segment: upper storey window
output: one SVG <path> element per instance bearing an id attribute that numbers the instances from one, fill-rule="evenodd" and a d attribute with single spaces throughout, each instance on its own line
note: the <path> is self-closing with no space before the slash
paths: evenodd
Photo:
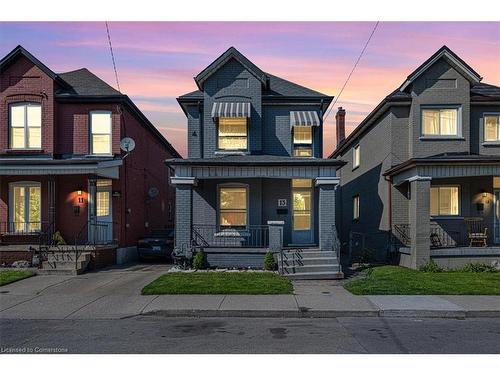
<path id="1" fill-rule="evenodd" d="M 218 124 L 218 149 L 223 150 L 247 150 L 248 144 L 247 117 L 242 117 L 230 118 L 220 117 Z"/>
<path id="2" fill-rule="evenodd" d="M 354 146 L 352 151 L 353 159 L 352 161 L 353 165 L 353 169 L 359 168 L 361 159 L 360 150 L 360 146 L 359 144 L 355 146 Z"/>
<path id="3" fill-rule="evenodd" d="M 312 126 L 294 126 L 293 129 L 294 157 L 313 157 L 312 146 L 313 142 L 312 131 Z"/>
<path id="4" fill-rule="evenodd" d="M 105 111 L 94 111 L 90 113 L 90 150 L 91 154 L 96 155 L 110 155 L 112 152 L 111 144 L 112 134 L 112 119 L 111 112 Z"/>
<path id="5" fill-rule="evenodd" d="M 10 106 L 10 149 L 41 149 L 41 105 L 37 103 L 16 103 L 11 105 Z"/>
<path id="6" fill-rule="evenodd" d="M 484 116 L 484 142 L 500 142 L 500 114 L 489 114 Z"/>
<path id="7" fill-rule="evenodd" d="M 457 108 L 426 108 L 422 110 L 422 136 L 427 137 L 457 137 L 461 136 L 459 109 Z"/>

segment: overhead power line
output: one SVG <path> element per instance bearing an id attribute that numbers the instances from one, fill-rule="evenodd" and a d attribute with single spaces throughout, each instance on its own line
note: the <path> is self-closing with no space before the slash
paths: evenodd
<path id="1" fill-rule="evenodd" d="M 335 98 L 334 101 L 330 107 L 324 118 L 325 121 L 326 119 L 332 110 L 335 106 L 335 105 L 345 88 L 362 57 L 375 32 L 379 24 L 379 21 L 377 21 L 371 33 L 364 46 L 353 67 L 343 85 L 339 93 Z"/>
<path id="2" fill-rule="evenodd" d="M 105 21 L 106 28 L 109 45 L 112 61 L 117 87 L 119 92 L 121 92 L 116 65 L 112 45 L 109 28 L 108 23 L 109 22 Z"/>

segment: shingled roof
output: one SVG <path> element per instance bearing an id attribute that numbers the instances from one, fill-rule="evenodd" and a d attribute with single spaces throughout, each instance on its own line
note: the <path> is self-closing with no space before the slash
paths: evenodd
<path id="1" fill-rule="evenodd" d="M 241 53 L 233 47 L 231 47 L 194 78 L 200 90 L 203 86 L 204 81 L 232 58 L 239 62 L 244 66 L 262 82 L 263 89 L 262 94 L 263 98 L 287 98 L 294 97 L 299 98 L 324 99 L 329 104 L 333 97 L 308 88 L 268 73 L 261 70 Z M 198 90 L 179 96 L 178 100 L 181 102 L 203 99 L 203 91 Z"/>
<path id="2" fill-rule="evenodd" d="M 57 75 L 70 85 L 72 90 L 64 91 L 57 94 L 59 95 L 66 95 L 68 94 L 84 96 L 122 96 L 122 94 L 97 76 L 84 67 L 80 69 L 64 73 L 60 73 Z"/>

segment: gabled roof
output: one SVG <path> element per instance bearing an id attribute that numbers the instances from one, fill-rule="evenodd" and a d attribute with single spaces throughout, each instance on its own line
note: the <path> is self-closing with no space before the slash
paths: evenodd
<path id="1" fill-rule="evenodd" d="M 124 105 L 134 117 L 164 145 L 174 157 L 182 157 L 149 120 L 128 96 L 121 93 L 112 87 L 87 69 L 84 68 L 69 72 L 56 74 L 50 69 L 20 45 L 15 48 L 0 61 L 0 73 L 4 70 L 20 56 L 24 56 L 43 71 L 50 77 L 58 82 L 62 89 L 55 93 L 56 100 L 63 102 L 83 102 L 120 103 Z"/>
<path id="2" fill-rule="evenodd" d="M 467 76 L 471 83 L 470 96 L 471 102 L 500 101 L 500 87 L 480 82 L 482 77 L 450 49 L 446 46 L 443 46 L 435 53 L 408 76 L 406 80 L 400 87 L 389 94 L 375 107 L 344 141 L 340 143 L 334 151 L 330 154 L 329 158 L 335 158 L 352 143 L 353 143 L 357 136 L 372 125 L 379 115 L 383 114 L 391 105 L 403 105 L 411 103 L 412 97 L 406 88 L 419 76 L 425 72 L 429 67 L 442 57 L 446 58 L 453 66 Z"/>
<path id="3" fill-rule="evenodd" d="M 437 61 L 442 58 L 446 59 L 473 84 L 481 81 L 482 77 L 471 67 L 463 60 L 450 49 L 445 45 L 444 45 L 409 75 L 404 83 L 400 86 L 399 90 L 403 91 L 417 79 L 421 75 L 430 67 Z"/>
<path id="4" fill-rule="evenodd" d="M 39 60 L 35 57 L 23 47 L 19 45 L 6 55 L 6 56 L 0 60 L 0 72 L 2 72 L 6 69 L 21 56 L 25 57 L 46 74 L 60 85 L 65 88 L 70 88 L 70 86 L 55 73 Z"/>
<path id="5" fill-rule="evenodd" d="M 230 60 L 234 59 L 244 66 L 244 67 L 265 85 L 267 84 L 267 78 L 265 73 L 253 63 L 242 54 L 234 47 L 231 47 L 227 50 L 215 60 L 207 67 L 194 78 L 201 91 L 203 89 L 203 85 L 206 80 Z"/>
<path id="6" fill-rule="evenodd" d="M 59 76 L 71 86 L 72 90 L 65 92 L 58 93 L 58 95 L 62 95 L 69 94 L 85 96 L 122 96 L 122 94 L 97 76 L 85 68 L 82 68 L 77 70 L 63 73 L 59 73 Z"/>

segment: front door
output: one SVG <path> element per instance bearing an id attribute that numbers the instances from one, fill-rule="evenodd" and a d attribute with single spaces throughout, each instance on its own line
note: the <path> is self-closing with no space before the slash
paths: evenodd
<path id="1" fill-rule="evenodd" d="M 496 243 L 500 243 L 500 190 L 494 190 L 494 242 Z"/>
<path id="2" fill-rule="evenodd" d="M 96 190 L 94 202 L 95 202 L 95 217 L 90 217 L 89 234 L 90 239 L 95 243 L 108 243 L 112 241 L 113 237 L 112 201 L 112 180 L 106 179 L 98 179 L 96 182 Z"/>
<path id="3" fill-rule="evenodd" d="M 311 244 L 313 241 L 313 195 L 312 180 L 306 179 L 292 179 L 292 240 L 293 244 Z"/>

